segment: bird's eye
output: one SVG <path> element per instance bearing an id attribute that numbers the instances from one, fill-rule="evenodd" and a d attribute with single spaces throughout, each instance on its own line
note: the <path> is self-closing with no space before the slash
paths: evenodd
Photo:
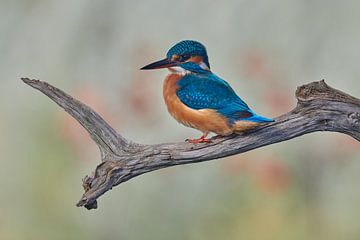
<path id="1" fill-rule="evenodd" d="M 184 54 L 180 55 L 179 61 L 183 62 L 184 61 L 188 60 L 191 56 L 188 54 Z"/>

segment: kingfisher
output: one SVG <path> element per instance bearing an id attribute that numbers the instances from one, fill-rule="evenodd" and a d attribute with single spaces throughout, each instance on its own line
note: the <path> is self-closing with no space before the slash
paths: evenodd
<path id="1" fill-rule="evenodd" d="M 252 128 L 275 121 L 272 119 L 260 116 L 250 109 L 246 103 L 239 97 L 227 82 L 216 75 L 211 71 L 207 51 L 204 45 L 197 41 L 191 40 L 183 40 L 176 44 L 168 50 L 165 58 L 142 67 L 141 70 L 146 70 L 166 68 L 171 72 L 166 77 L 163 83 L 163 95 L 168 111 L 177 121 L 186 126 L 201 130 L 202 136 L 197 139 L 186 139 L 191 143 L 208 143 L 212 141 L 206 138 L 210 132 L 214 133 L 221 136 L 227 136 L 235 133 L 239 133 Z"/>

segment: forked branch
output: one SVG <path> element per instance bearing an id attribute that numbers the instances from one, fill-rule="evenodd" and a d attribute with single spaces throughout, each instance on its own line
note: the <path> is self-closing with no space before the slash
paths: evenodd
<path id="1" fill-rule="evenodd" d="M 296 95 L 299 104 L 291 111 L 276 118 L 274 123 L 256 128 L 238 135 L 233 135 L 226 137 L 219 137 L 213 138 L 211 143 L 196 144 L 186 143 L 169 143 L 154 145 L 143 145 L 129 141 L 119 134 L 92 109 L 59 89 L 43 81 L 21 78 L 25 83 L 44 93 L 73 117 L 86 129 L 99 148 L 101 155 L 101 162 L 90 176 L 86 176 L 83 180 L 83 185 L 85 192 L 76 206 L 83 206 L 89 209 L 97 208 L 97 198 L 115 186 L 141 174 L 172 166 L 211 160 L 241 153 L 264 146 L 291 139 L 309 133 L 317 131 L 328 131 L 344 133 L 360 141 L 360 100 L 347 94 L 328 86 L 323 80 L 298 87 Z"/>

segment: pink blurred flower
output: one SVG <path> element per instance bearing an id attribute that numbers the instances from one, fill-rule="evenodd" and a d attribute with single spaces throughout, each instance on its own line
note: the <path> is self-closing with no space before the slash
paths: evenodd
<path id="1" fill-rule="evenodd" d="M 224 172 L 228 175 L 236 175 L 245 174 L 249 176 L 254 182 L 255 186 L 260 190 L 266 192 L 277 193 L 286 190 L 290 182 L 291 178 L 290 172 L 286 166 L 282 162 L 280 157 L 276 156 L 267 157 L 262 157 L 255 153 L 248 153 L 244 155 L 231 157 L 231 160 L 224 161 L 223 166 Z M 262 158 L 261 162 L 258 158 Z"/>
<path id="2" fill-rule="evenodd" d="M 147 42 L 138 44 L 135 48 L 134 52 L 130 55 L 134 57 L 133 62 L 137 63 L 132 65 L 134 70 L 131 79 L 130 84 L 127 88 L 122 90 L 122 97 L 121 101 L 128 103 L 130 109 L 134 114 L 137 118 L 142 120 L 145 122 L 149 122 L 149 118 L 150 119 L 154 117 L 157 110 L 155 100 L 155 94 L 153 84 L 154 81 L 160 81 L 163 79 L 152 79 L 151 72 L 141 71 L 139 69 L 139 63 L 146 64 L 149 62 L 153 61 L 151 56 L 155 56 L 150 49 L 153 49 Z M 159 89 L 159 94 L 161 94 L 161 89 Z M 147 62 L 146 59 L 150 59 Z"/>
<path id="3" fill-rule="evenodd" d="M 271 113 L 275 115 L 279 115 L 290 110 L 295 107 L 296 101 L 294 96 L 293 90 L 287 86 L 286 76 L 286 72 L 281 71 L 281 67 L 277 67 L 281 64 L 273 60 L 274 56 L 267 56 L 270 54 L 255 49 L 251 49 L 241 53 L 236 53 L 241 57 L 235 61 L 242 66 L 242 72 L 249 77 L 244 78 L 249 80 L 254 79 L 262 82 L 263 87 L 264 91 L 260 94 L 265 97 L 262 99 L 265 104 L 266 102 Z"/>
<path id="4" fill-rule="evenodd" d="M 252 169 L 252 173 L 251 175 L 257 187 L 261 190 L 266 192 L 275 193 L 280 192 L 287 189 L 290 181 L 290 173 L 288 169 L 282 162 L 278 157 L 272 157 L 256 164 Z"/>
<path id="5" fill-rule="evenodd" d="M 64 111 L 61 111 L 57 117 L 57 122 L 59 134 L 63 137 L 66 142 L 69 142 L 69 146 L 70 146 L 79 154 L 82 159 L 87 159 L 88 153 L 92 150 L 97 149 L 94 144 L 89 135 L 86 131 L 77 121 Z M 114 118 L 110 116 L 109 111 L 106 105 L 105 100 L 103 96 L 96 86 L 84 85 L 79 87 L 72 91 L 71 95 L 77 99 L 81 101 L 93 109 L 98 113 L 108 122 L 113 122 Z"/>

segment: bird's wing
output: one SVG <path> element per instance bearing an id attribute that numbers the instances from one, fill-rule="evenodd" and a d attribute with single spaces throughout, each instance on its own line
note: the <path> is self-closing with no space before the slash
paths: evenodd
<path id="1" fill-rule="evenodd" d="M 206 74 L 189 74 L 185 76 L 178 82 L 179 88 L 177 91 L 177 95 L 181 101 L 190 108 L 199 110 L 202 109 L 211 109 L 215 110 L 223 115 L 233 121 L 243 118 L 247 118 L 252 116 L 252 112 L 244 101 L 240 99 L 228 83 L 215 75 L 211 73 Z"/>

